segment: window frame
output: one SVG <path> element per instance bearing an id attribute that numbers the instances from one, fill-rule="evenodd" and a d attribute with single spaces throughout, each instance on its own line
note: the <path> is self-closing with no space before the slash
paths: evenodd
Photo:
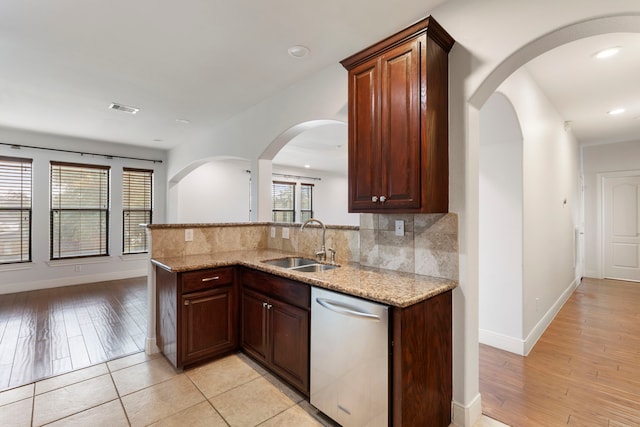
<path id="1" fill-rule="evenodd" d="M 153 197 L 154 175 L 154 170 L 150 169 L 146 169 L 123 167 L 122 180 L 122 254 L 127 255 L 147 253 L 149 252 L 149 244 L 145 229 L 142 229 L 142 237 L 144 241 L 145 250 L 131 250 L 131 245 L 127 251 L 127 229 L 130 233 L 130 227 L 129 220 L 127 220 L 127 214 L 131 214 L 133 212 L 143 212 L 148 213 L 148 224 L 153 223 Z M 148 197 L 145 193 L 144 200 L 148 199 L 149 207 L 148 209 L 137 208 L 131 209 L 126 208 L 127 195 L 130 195 L 131 192 L 126 189 L 125 182 L 125 173 L 137 173 L 141 175 L 146 175 L 144 179 L 148 178 L 149 180 L 148 184 L 149 188 Z M 129 208 L 131 205 L 129 202 Z"/>
<path id="2" fill-rule="evenodd" d="M 110 216 L 111 166 L 54 161 L 50 161 L 49 181 L 50 211 L 49 233 L 50 241 L 50 260 L 55 261 L 70 259 L 103 257 L 110 255 Z M 69 207 L 54 206 L 54 172 L 58 167 L 61 174 L 62 168 L 75 169 L 86 169 L 90 170 L 105 171 L 104 175 L 100 179 L 100 199 L 102 206 L 87 208 L 81 207 L 67 208 Z M 66 255 L 61 252 L 63 242 L 62 235 L 62 223 L 60 223 L 63 212 L 97 212 L 103 214 L 99 216 L 99 221 L 104 223 L 104 230 L 99 230 L 101 231 L 97 253 L 82 253 L 82 251 L 70 255 Z M 54 237 L 56 231 L 58 232 L 57 241 L 57 256 L 54 256 L 56 239 Z M 58 222 L 60 230 L 55 230 L 56 216 L 56 211 L 58 214 Z M 84 252 L 89 252 L 85 248 Z M 104 177 L 104 183 L 101 181 Z M 60 197 L 58 199 L 60 203 Z"/>
<path id="3" fill-rule="evenodd" d="M 296 182 L 280 181 L 272 180 L 272 222 L 291 223 L 295 223 L 296 217 L 296 207 L 295 203 L 296 199 Z M 275 199 L 276 187 L 277 185 L 291 187 L 291 209 L 277 209 L 276 206 L 276 197 Z M 291 213 L 291 221 L 285 221 L 276 219 L 276 214 Z"/>
<path id="4" fill-rule="evenodd" d="M 19 206 L 12 206 L 9 202 L 5 207 L 0 200 L 0 218 L 4 212 L 20 212 L 20 218 L 18 226 L 20 237 L 13 242 L 21 249 L 16 254 L 16 259 L 0 260 L 0 265 L 23 263 L 32 262 L 32 230 L 33 182 L 33 159 L 5 156 L 0 156 L 0 162 L 5 163 L 13 163 L 14 166 L 7 166 L 5 171 L 0 174 L 0 192 L 5 191 L 8 193 L 19 188 L 19 195 L 20 199 Z M 8 168 L 20 168 L 20 178 L 14 180 L 2 178 L 4 174 L 11 175 L 11 170 Z M 25 220 L 25 213 L 28 217 L 26 235 L 23 229 Z M 25 168 L 28 168 L 28 183 L 25 177 Z M 0 172 L 5 168 L 0 165 Z M 24 191 L 28 189 L 26 198 Z M 24 249 L 25 244 L 28 247 Z M 2 185 L 6 182 L 6 186 Z"/>

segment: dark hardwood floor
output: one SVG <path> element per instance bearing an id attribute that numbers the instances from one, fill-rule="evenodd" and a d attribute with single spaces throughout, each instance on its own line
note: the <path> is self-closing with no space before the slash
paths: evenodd
<path id="1" fill-rule="evenodd" d="M 484 345 L 480 345 L 480 387 L 484 414 L 515 427 L 542 426 L 640 426 L 640 283 L 606 280 L 584 279 L 527 357 L 520 356 Z"/>
<path id="2" fill-rule="evenodd" d="M 144 350 L 147 319 L 147 298 L 146 277 L 135 278 L 0 295 L 0 390 L 33 382 L 40 379 L 71 371 Z"/>

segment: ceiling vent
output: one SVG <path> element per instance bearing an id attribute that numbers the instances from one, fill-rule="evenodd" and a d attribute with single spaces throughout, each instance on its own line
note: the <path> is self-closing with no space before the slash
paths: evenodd
<path id="1" fill-rule="evenodd" d="M 120 111 L 131 114 L 136 114 L 139 110 L 139 108 L 137 108 L 116 103 L 111 103 L 111 104 L 108 109 L 112 109 Z"/>

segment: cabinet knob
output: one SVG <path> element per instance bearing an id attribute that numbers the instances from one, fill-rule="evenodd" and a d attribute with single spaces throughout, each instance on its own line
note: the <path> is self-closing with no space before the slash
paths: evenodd
<path id="1" fill-rule="evenodd" d="M 272 307 L 271 303 L 270 305 L 269 303 L 267 306 L 267 309 L 271 309 Z"/>
<path id="2" fill-rule="evenodd" d="M 265 302 L 263 302 L 262 306 L 263 304 L 263 308 L 267 308 L 267 305 L 269 305 Z"/>
<path id="3" fill-rule="evenodd" d="M 384 203 L 386 200 L 386 196 L 380 196 L 380 198 L 379 199 L 381 203 Z"/>
<path id="4" fill-rule="evenodd" d="M 376 196 L 372 196 L 371 201 L 375 203 L 378 202 L 378 197 Z"/>
<path id="5" fill-rule="evenodd" d="M 189 300 L 185 300 L 184 303 L 185 306 L 187 306 L 191 303 L 190 302 Z"/>

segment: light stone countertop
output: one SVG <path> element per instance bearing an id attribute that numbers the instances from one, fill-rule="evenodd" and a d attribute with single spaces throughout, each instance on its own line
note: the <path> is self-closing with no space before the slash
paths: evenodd
<path id="1" fill-rule="evenodd" d="M 452 280 L 434 277 L 361 266 L 357 263 L 342 264 L 337 268 L 320 272 L 299 272 L 267 264 L 262 261 L 290 256 L 308 256 L 275 250 L 241 250 L 197 255 L 151 259 L 152 263 L 169 271 L 178 273 L 209 268 L 240 265 L 309 284 L 401 308 L 409 306 L 455 288 L 459 284 Z"/>

